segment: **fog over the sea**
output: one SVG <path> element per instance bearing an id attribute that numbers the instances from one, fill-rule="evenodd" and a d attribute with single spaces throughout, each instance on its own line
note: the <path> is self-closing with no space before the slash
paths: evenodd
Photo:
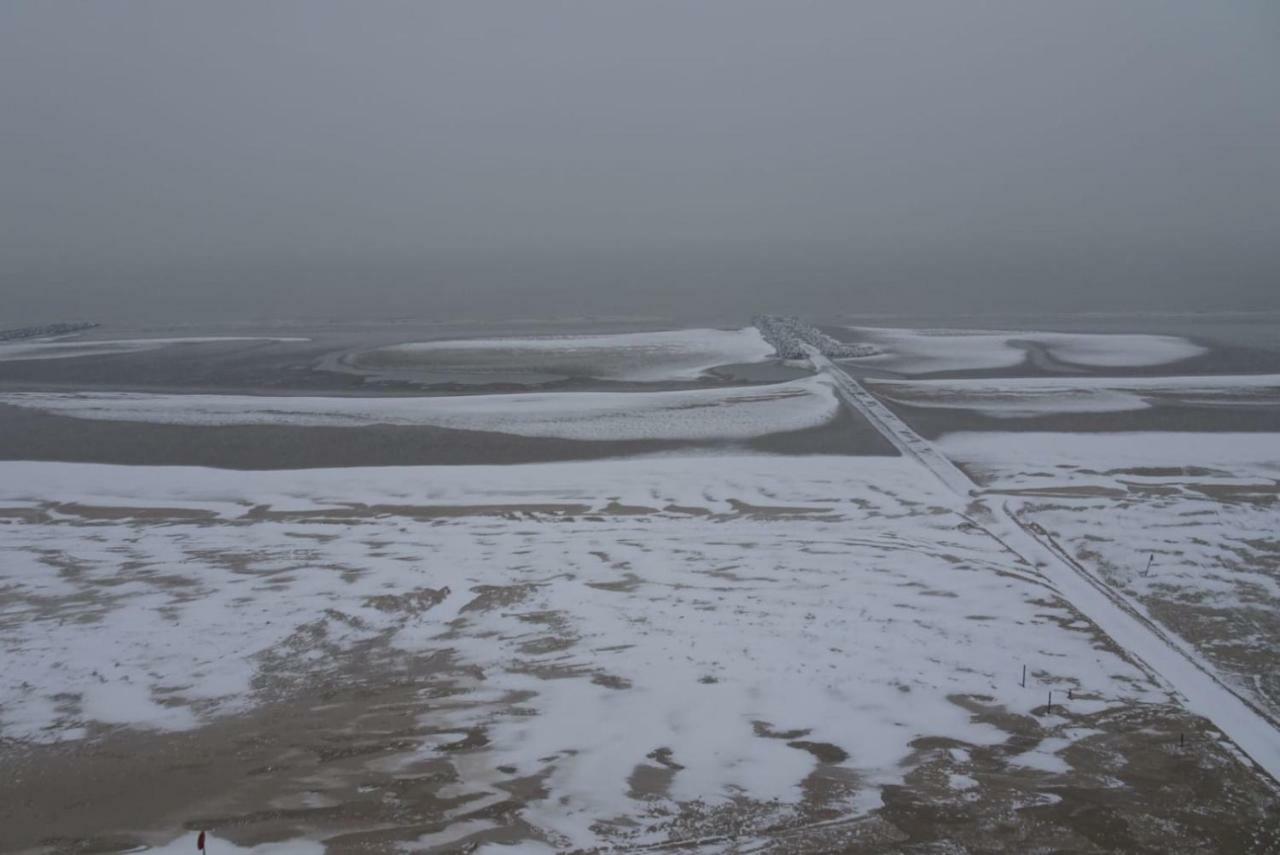
<path id="1" fill-rule="evenodd" d="M 0 318 L 17 322 L 81 318 L 178 320 L 346 316 L 748 315 L 752 312 L 1166 310 L 1280 308 L 1280 5 L 1271 0 L 1025 2 L 315 2 L 61 2 L 5 0 L 0 14 Z"/>

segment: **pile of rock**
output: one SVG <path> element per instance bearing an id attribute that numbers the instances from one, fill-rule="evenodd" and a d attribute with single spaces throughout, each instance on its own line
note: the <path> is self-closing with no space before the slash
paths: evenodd
<path id="1" fill-rule="evenodd" d="M 0 330 L 0 342 L 24 339 L 57 336 L 78 332 L 99 326 L 99 324 L 87 322 L 77 322 L 75 323 L 58 323 L 5 330 Z"/>
<path id="2" fill-rule="evenodd" d="M 753 318 L 753 323 L 767 342 L 774 347 L 777 355 L 785 359 L 805 359 L 807 354 L 802 346 L 806 344 L 816 349 L 826 357 L 833 359 L 863 357 L 876 354 L 877 350 L 872 345 L 842 342 L 794 316 L 758 315 Z"/>

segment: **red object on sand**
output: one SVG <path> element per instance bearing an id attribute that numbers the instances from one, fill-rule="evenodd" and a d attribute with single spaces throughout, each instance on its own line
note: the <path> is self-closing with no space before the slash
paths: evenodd
<path id="1" fill-rule="evenodd" d="M 205 848 L 205 832 L 201 831 L 198 836 L 197 843 L 197 847 L 199 851 L 204 852 Z"/>

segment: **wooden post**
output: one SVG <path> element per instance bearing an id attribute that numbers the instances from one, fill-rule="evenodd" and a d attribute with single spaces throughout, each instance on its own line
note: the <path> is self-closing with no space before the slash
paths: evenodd
<path id="1" fill-rule="evenodd" d="M 1052 714 L 1052 690 L 1049 690 L 1048 695 L 1047 714 Z"/>
<path id="2" fill-rule="evenodd" d="M 1022 667 L 1021 687 L 1026 688 L 1026 667 L 1025 663 Z"/>

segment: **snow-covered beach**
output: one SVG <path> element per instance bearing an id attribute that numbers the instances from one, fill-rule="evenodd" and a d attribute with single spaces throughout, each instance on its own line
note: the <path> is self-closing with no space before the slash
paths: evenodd
<path id="1" fill-rule="evenodd" d="M 180 845 L 180 826 L 210 828 L 221 845 L 296 852 L 310 846 L 481 847 L 488 851 L 560 851 L 700 842 L 706 851 L 818 851 L 911 837 L 955 839 L 957 829 L 913 804 L 946 805 L 976 842 L 1010 816 L 1029 845 L 1061 845 L 1102 833 L 1096 810 L 1127 818 L 1160 799 L 1164 828 L 1248 841 L 1262 833 L 1275 791 L 1224 721 L 1181 696 L 1179 678 L 1107 634 L 1114 618 L 1081 609 L 1038 547 L 990 515 L 995 502 L 1171 632 L 1224 691 L 1274 716 L 1265 665 L 1277 581 L 1268 542 L 1278 465 L 1269 433 L 950 433 L 930 442 L 893 414 L 977 409 L 1014 423 L 1067 412 L 1156 407 L 1275 408 L 1273 375 L 1124 377 L 1124 371 L 1193 353 L 1171 337 L 1020 334 L 1095 364 L 1038 378 L 887 379 L 882 372 L 918 340 L 897 329 L 877 338 L 879 351 L 787 382 L 731 383 L 700 363 L 698 388 L 669 388 L 667 375 L 625 390 L 345 395 L 194 393 L 171 389 L 0 389 L 0 404 L 93 437 L 96 430 L 186 430 L 203 443 L 221 431 L 271 427 L 307 444 L 316 431 L 437 430 L 630 448 L 624 456 L 511 464 L 251 469 L 0 460 L 0 646 L 9 664 L 0 680 L 0 737 L 31 809 L 7 826 L 28 847 L 73 798 L 100 805 L 69 822 L 67 834 L 102 845 Z M 801 453 L 744 445 L 853 429 L 885 434 L 875 453 Z M 612 364 L 688 365 L 692 331 L 646 338 L 675 348 L 672 360 L 622 333 Z M 1227 801 L 1191 800 L 1192 770 L 1212 777 Z M 845 385 L 865 361 L 878 373 L 853 399 Z M 151 783 L 105 790 L 92 782 L 123 774 Z M 444 353 L 492 352 L 485 343 L 441 346 Z M 1213 609 L 1240 615 L 1244 622 L 1204 622 Z M 1160 559 L 1135 574 L 1137 551 Z M 1169 515 L 1186 523 L 1156 537 Z M 1135 544 L 1131 525 L 1153 535 Z M 146 805 L 155 786 L 171 794 Z"/>

